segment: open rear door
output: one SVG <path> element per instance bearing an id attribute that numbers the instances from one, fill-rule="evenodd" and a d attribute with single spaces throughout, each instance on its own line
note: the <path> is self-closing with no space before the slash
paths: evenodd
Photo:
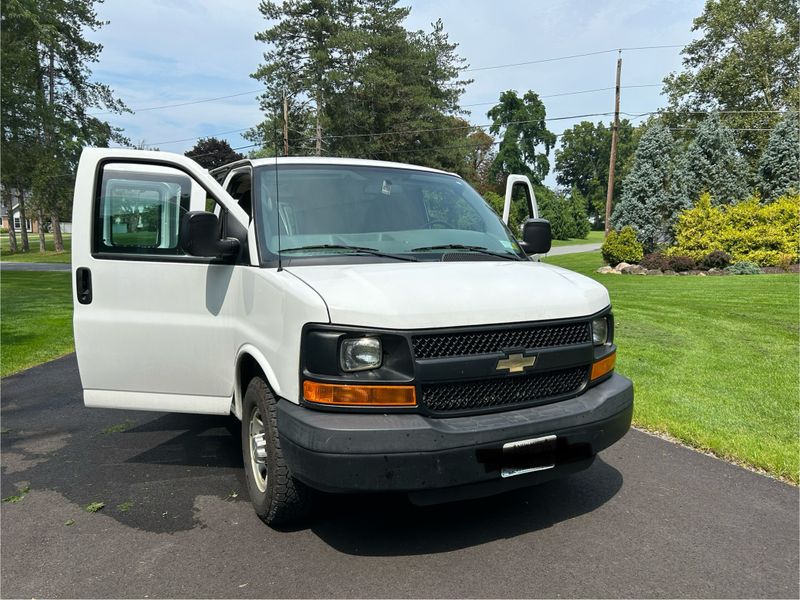
<path id="1" fill-rule="evenodd" d="M 72 260 L 75 344 L 86 406 L 218 414 L 229 413 L 233 391 L 234 340 L 230 325 L 233 303 L 241 298 L 240 273 L 250 262 L 247 245 L 248 216 L 208 173 L 191 159 L 171 153 L 91 148 L 83 151 L 76 179 L 73 212 Z M 221 217 L 221 237 L 239 237 L 242 252 L 234 259 L 206 259 L 184 254 L 178 243 L 183 214 L 199 210 L 216 211 Z"/>

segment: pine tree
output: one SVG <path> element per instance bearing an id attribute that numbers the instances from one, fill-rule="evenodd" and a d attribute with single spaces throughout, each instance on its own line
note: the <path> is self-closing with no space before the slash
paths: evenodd
<path id="1" fill-rule="evenodd" d="M 642 137 L 636 151 L 630 172 L 624 179 L 622 197 L 612 213 L 612 222 L 614 229 L 619 230 L 625 226 L 631 226 L 636 232 L 639 240 L 648 252 L 653 250 L 657 245 L 671 242 L 673 235 L 673 228 L 680 212 L 689 206 L 685 196 L 677 193 L 675 178 L 677 158 L 677 147 L 669 130 L 664 124 L 657 122 L 647 128 Z"/>
<path id="2" fill-rule="evenodd" d="M 449 42 L 441 21 L 437 21 L 430 32 L 405 30 L 403 22 L 411 9 L 397 6 L 399 0 L 288 0 L 282 3 L 270 1 L 261 2 L 260 11 L 272 23 L 255 38 L 270 44 L 263 63 L 252 77 L 264 82 L 266 90 L 260 99 L 266 120 L 245 135 L 249 139 L 273 148 L 282 136 L 284 93 L 287 99 L 289 118 L 289 149 L 291 154 L 319 154 L 404 161 L 456 170 L 465 169 L 469 149 L 473 147 L 465 137 L 475 129 L 456 120 L 461 112 L 457 103 L 468 81 L 457 79 L 465 63 L 456 53 L 456 45 Z M 460 154 L 451 146 L 464 146 Z"/>
<path id="3" fill-rule="evenodd" d="M 797 112 L 789 112 L 778 124 L 771 134 L 766 148 L 760 160 L 758 171 L 758 185 L 764 202 L 770 202 L 783 195 L 800 193 L 800 118 Z"/>
<path id="4" fill-rule="evenodd" d="M 685 194 L 687 202 L 693 205 L 702 193 L 709 192 L 714 204 L 727 204 L 736 203 L 744 199 L 748 193 L 748 165 L 738 152 L 732 131 L 721 123 L 719 114 L 713 112 L 698 126 L 695 137 L 679 162 L 677 178 L 681 194 Z"/>

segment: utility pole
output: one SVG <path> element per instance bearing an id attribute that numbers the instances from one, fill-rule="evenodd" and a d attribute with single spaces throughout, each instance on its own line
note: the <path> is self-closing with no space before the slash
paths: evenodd
<path id="1" fill-rule="evenodd" d="M 616 72 L 615 99 L 615 106 L 614 121 L 612 129 L 612 140 L 610 156 L 608 182 L 605 216 L 605 227 L 604 236 L 607 237 L 610 230 L 610 222 L 613 197 L 615 170 L 619 124 L 620 88 L 621 69 L 622 65 L 621 50 L 618 50 L 618 56 Z"/>
<path id="2" fill-rule="evenodd" d="M 283 101 L 283 133 L 284 153 L 284 157 L 289 155 L 288 128 L 288 99 L 284 90 Z"/>
<path id="3" fill-rule="evenodd" d="M 316 156 L 321 156 L 321 146 L 322 130 L 320 117 L 321 105 L 320 99 L 322 94 L 318 92 L 317 98 L 316 113 L 316 135 L 315 152 Z"/>

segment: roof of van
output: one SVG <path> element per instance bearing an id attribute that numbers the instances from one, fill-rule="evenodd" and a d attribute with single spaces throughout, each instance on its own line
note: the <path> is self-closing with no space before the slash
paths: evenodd
<path id="1" fill-rule="evenodd" d="M 371 166 L 376 167 L 404 169 L 410 169 L 443 174 L 452 175 L 459 177 L 456 173 L 449 172 L 437 169 L 421 166 L 395 162 L 362 159 L 346 158 L 321 157 L 275 157 L 271 158 L 265 158 L 253 159 L 249 161 L 253 166 L 272 166 L 276 164 L 281 165 L 306 165 L 310 164 L 319 165 Z"/>

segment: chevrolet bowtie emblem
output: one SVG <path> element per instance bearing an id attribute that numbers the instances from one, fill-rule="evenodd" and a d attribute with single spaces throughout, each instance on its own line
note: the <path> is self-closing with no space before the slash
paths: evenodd
<path id="1" fill-rule="evenodd" d="M 530 356 L 526 357 L 521 354 L 511 354 L 508 358 L 499 360 L 496 367 L 496 370 L 508 369 L 508 373 L 516 373 L 524 371 L 525 368 L 534 366 L 536 360 L 536 356 Z"/>

